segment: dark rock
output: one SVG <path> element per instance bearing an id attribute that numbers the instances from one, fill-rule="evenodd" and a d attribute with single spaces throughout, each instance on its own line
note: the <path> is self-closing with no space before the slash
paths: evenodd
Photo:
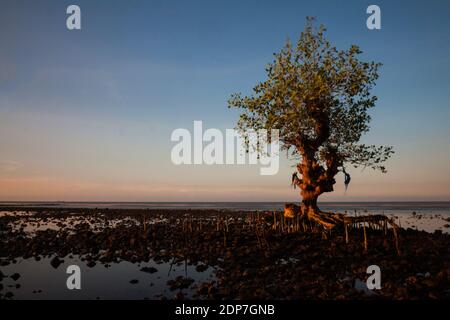
<path id="1" fill-rule="evenodd" d="M 18 273 L 14 273 L 14 274 L 10 276 L 14 281 L 16 281 L 20 278 L 20 274 Z"/>
<path id="2" fill-rule="evenodd" d="M 177 292 L 177 293 L 174 298 L 176 300 L 184 300 L 184 294 L 181 292 Z"/>
<path id="3" fill-rule="evenodd" d="M 157 272 L 158 270 L 156 268 L 152 267 L 144 267 L 139 270 L 146 273 L 148 273 L 152 274 Z"/>
<path id="4" fill-rule="evenodd" d="M 204 264 L 201 264 L 197 265 L 195 269 L 196 269 L 197 272 L 203 272 L 207 270 L 208 268 L 208 266 Z"/>
<path id="5" fill-rule="evenodd" d="M 185 278 L 182 276 L 178 276 L 177 278 L 173 280 L 169 280 L 167 283 L 172 291 L 178 289 L 184 289 L 189 287 L 194 281 L 192 278 Z"/>
<path id="6" fill-rule="evenodd" d="M 55 269 L 59 267 L 59 265 L 63 263 L 65 261 L 60 259 L 59 260 L 58 256 L 56 256 L 50 261 L 50 265 L 51 264 L 54 269 L 55 267 Z"/>
<path id="7" fill-rule="evenodd" d="M 132 284 L 137 284 L 139 281 L 136 279 L 132 279 L 132 281 L 131 279 L 129 283 Z"/>

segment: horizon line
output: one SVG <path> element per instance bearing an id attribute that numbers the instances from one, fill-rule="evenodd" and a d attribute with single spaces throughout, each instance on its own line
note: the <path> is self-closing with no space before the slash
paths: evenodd
<path id="1" fill-rule="evenodd" d="M 0 204 L 11 203 L 283 203 L 302 202 L 301 201 L 87 201 L 77 200 L 73 201 L 69 200 L 60 200 L 56 201 L 48 200 L 39 200 L 35 201 L 31 200 L 14 200 L 10 201 L 6 200 L 0 200 Z M 318 201 L 318 203 L 428 203 L 446 203 L 446 202 L 450 203 L 450 200 L 388 200 L 378 201 L 380 200 L 354 201 L 343 201 L 337 200 L 335 201 Z"/>

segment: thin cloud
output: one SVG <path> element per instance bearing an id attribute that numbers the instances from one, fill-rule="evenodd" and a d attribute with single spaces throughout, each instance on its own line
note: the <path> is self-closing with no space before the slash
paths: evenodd
<path id="1" fill-rule="evenodd" d="M 23 166 L 20 162 L 9 160 L 0 160 L 0 173 L 11 173 L 16 171 Z"/>

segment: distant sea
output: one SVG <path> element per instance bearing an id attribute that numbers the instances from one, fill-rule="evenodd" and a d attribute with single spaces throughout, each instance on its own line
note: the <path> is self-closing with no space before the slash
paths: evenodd
<path id="1" fill-rule="evenodd" d="M 9 206 L 26 207 L 73 208 L 99 208 L 122 209 L 217 209 L 240 210 L 260 210 L 265 211 L 282 210 L 285 202 L 0 202 L 0 208 Z M 388 214 L 397 213 L 410 213 L 425 214 L 429 213 L 434 214 L 450 214 L 450 202 L 323 202 L 318 204 L 323 211 L 344 212 L 351 213 L 356 212 L 361 213 L 365 212 L 374 213 L 384 213 Z"/>

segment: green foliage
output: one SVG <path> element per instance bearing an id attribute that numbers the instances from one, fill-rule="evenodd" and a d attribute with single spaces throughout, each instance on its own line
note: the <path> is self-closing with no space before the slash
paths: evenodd
<path id="1" fill-rule="evenodd" d="M 359 144 L 362 135 L 369 130 L 370 116 L 367 111 L 375 105 L 377 97 L 370 93 L 378 77 L 380 63 L 360 61 L 359 57 L 362 52 L 357 45 L 353 45 L 347 50 L 337 50 L 324 36 L 325 26 L 315 27 L 313 18 L 308 18 L 305 28 L 295 47 L 288 41 L 282 50 L 274 55 L 274 61 L 266 66 L 267 80 L 256 85 L 251 96 L 232 95 L 229 101 L 229 107 L 239 108 L 243 111 L 238 122 L 238 129 L 242 130 L 255 129 L 278 129 L 283 147 L 293 156 L 304 157 L 313 154 L 317 162 L 323 165 L 331 159 L 337 167 L 349 164 L 356 166 L 367 166 L 385 172 L 383 164 L 393 153 L 392 147 L 381 147 Z"/>

